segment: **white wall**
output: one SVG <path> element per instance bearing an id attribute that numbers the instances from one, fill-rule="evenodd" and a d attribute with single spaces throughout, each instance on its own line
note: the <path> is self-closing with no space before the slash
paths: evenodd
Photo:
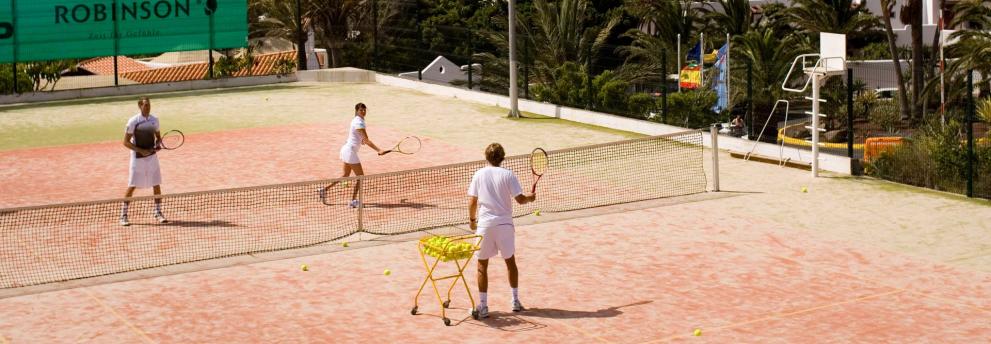
<path id="1" fill-rule="evenodd" d="M 262 85 L 293 82 L 297 80 L 295 75 L 273 75 L 269 76 L 240 77 L 210 80 L 198 80 L 151 84 L 141 84 L 82 89 L 42 92 L 37 92 L 8 95 L 0 95 L 0 104 L 31 103 L 86 98 L 105 97 L 194 90 Z"/>
<path id="2" fill-rule="evenodd" d="M 648 135 L 660 135 L 681 132 L 691 129 L 625 117 L 528 100 L 519 99 L 519 110 L 562 119 Z M 376 81 L 381 84 L 415 90 L 430 94 L 458 99 L 506 108 L 508 114 L 509 98 L 505 96 L 474 91 L 449 86 L 424 83 L 376 73 Z M 719 150 L 745 154 L 752 152 L 757 155 L 776 158 L 780 156 L 794 163 L 811 164 L 811 151 L 794 148 L 782 148 L 774 144 L 755 142 L 727 136 L 719 136 Z M 851 174 L 851 158 L 820 153 L 820 169 L 843 174 Z M 703 132 L 705 146 L 711 148 L 711 138 L 708 130 Z"/>

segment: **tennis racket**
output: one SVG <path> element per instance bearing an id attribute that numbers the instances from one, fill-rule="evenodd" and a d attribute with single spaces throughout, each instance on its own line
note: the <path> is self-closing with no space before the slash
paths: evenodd
<path id="1" fill-rule="evenodd" d="M 184 136 L 182 132 L 178 130 L 170 130 L 162 135 L 161 140 L 159 143 L 158 148 L 159 149 L 173 150 L 178 148 L 183 145 L 184 141 Z"/>
<path id="2" fill-rule="evenodd" d="M 549 163 L 548 156 L 545 150 L 541 148 L 535 148 L 532 152 L 530 161 L 532 174 L 533 173 L 536 177 L 532 187 L 532 193 L 535 193 L 536 188 L 537 184 L 546 171 L 548 167 Z"/>
<path id="3" fill-rule="evenodd" d="M 421 143 L 420 139 L 415 136 L 408 136 L 403 139 L 398 143 L 396 144 L 394 148 L 384 151 L 379 155 L 384 155 L 393 152 L 404 154 L 413 154 L 419 151 L 421 147 Z"/>

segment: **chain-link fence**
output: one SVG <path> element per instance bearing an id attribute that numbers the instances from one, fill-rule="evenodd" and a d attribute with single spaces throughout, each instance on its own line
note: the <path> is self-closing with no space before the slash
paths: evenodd
<path id="1" fill-rule="evenodd" d="M 904 98 L 897 89 L 897 80 L 894 87 L 875 83 L 869 69 L 860 85 L 853 103 L 856 116 L 853 128 L 855 136 L 864 140 L 863 157 L 867 174 L 902 183 L 967 195 L 971 197 L 991 198 L 991 180 L 988 176 L 991 163 L 991 146 L 988 142 L 990 135 L 987 118 L 991 113 L 991 102 L 987 90 L 975 89 L 973 83 L 976 72 L 961 71 L 944 73 L 941 83 L 936 75 L 933 79 L 933 87 L 921 92 L 919 101 L 906 94 Z"/>

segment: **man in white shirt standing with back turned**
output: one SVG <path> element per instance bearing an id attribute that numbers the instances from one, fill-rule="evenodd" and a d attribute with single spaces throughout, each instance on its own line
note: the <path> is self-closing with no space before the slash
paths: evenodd
<path id="1" fill-rule="evenodd" d="M 492 143 L 486 148 L 485 155 L 490 165 L 476 171 L 471 180 L 468 190 L 470 227 L 482 236 L 480 248 L 476 253 L 478 261 L 478 285 L 480 296 L 480 302 L 476 309 L 479 319 L 488 317 L 487 296 L 487 272 L 488 260 L 499 253 L 506 263 L 509 274 L 509 281 L 512 291 L 514 312 L 519 312 L 524 310 L 518 296 L 518 272 L 515 260 L 515 231 L 512 214 L 512 200 L 515 199 L 520 205 L 535 201 L 535 194 L 525 195 L 516 176 L 510 170 L 500 167 L 506 153 L 499 143 Z"/>

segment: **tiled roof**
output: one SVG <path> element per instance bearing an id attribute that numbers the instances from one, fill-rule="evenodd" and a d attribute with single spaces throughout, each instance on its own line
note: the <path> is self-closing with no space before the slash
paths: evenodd
<path id="1" fill-rule="evenodd" d="M 89 59 L 79 63 L 77 67 L 96 75 L 114 75 L 114 58 L 110 56 Z M 151 69 L 145 65 L 125 56 L 119 56 L 117 61 L 119 73 L 125 73 Z"/>
<path id="2" fill-rule="evenodd" d="M 122 76 L 128 79 L 145 84 L 179 81 L 200 80 L 207 78 L 208 68 L 208 63 L 197 63 L 172 67 L 160 68 L 123 74 Z M 257 55 L 253 57 L 253 66 L 248 70 L 243 70 L 236 73 L 232 76 L 238 77 L 254 75 L 267 75 L 274 74 L 274 70 L 275 62 L 282 59 L 287 59 L 296 60 L 296 51 L 287 51 L 285 52 Z"/>

